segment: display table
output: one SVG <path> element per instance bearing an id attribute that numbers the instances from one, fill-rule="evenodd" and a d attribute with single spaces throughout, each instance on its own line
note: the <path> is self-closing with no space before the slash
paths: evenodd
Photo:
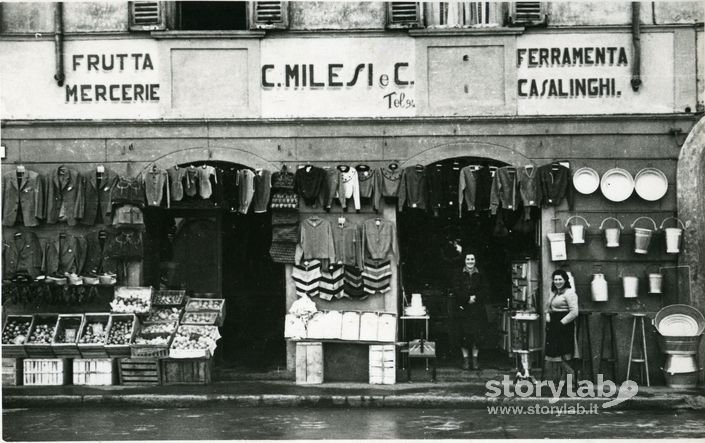
<path id="1" fill-rule="evenodd" d="M 401 316 L 401 342 L 399 342 L 403 365 L 406 369 L 407 375 L 407 381 L 411 381 L 411 360 L 417 358 L 421 358 L 425 359 L 426 371 L 428 371 L 430 365 L 432 381 L 436 381 L 436 355 L 435 342 L 428 341 L 430 315 L 423 316 Z M 406 322 L 420 322 L 424 321 L 424 333 L 420 339 L 410 340 L 409 333 L 409 326 Z"/>

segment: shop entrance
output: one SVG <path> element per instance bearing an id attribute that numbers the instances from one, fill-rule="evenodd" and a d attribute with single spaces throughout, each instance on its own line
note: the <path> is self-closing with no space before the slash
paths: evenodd
<path id="1" fill-rule="evenodd" d="M 210 198 L 204 199 L 197 195 L 172 203 L 170 208 L 146 208 L 145 213 L 147 232 L 145 267 L 145 283 L 163 289 L 185 289 L 190 296 L 210 298 L 224 298 L 226 302 L 226 315 L 214 360 L 220 371 L 259 372 L 286 367 L 285 345 L 282 339 L 285 310 L 285 289 L 283 265 L 273 263 L 269 255 L 271 240 L 271 216 L 269 212 L 253 214 L 251 206 L 246 214 L 232 210 L 224 193 L 223 184 L 212 179 L 213 193 Z M 216 167 L 218 179 L 223 180 L 221 173 L 237 171 L 246 166 L 225 162 L 196 162 L 194 167 Z M 178 166 L 188 168 L 191 163 Z"/>
<path id="2" fill-rule="evenodd" d="M 499 215 L 492 215 L 488 209 L 468 211 L 465 205 L 459 211 L 457 189 L 454 194 L 459 170 L 467 166 L 475 166 L 486 169 L 492 177 L 497 167 L 508 166 L 501 162 L 485 158 L 471 157 L 458 157 L 436 162 L 425 166 L 427 174 L 439 173 L 445 177 L 452 177 L 440 191 L 444 196 L 443 203 L 438 211 L 404 208 L 398 215 L 402 283 L 407 299 L 414 293 L 420 293 L 431 317 L 429 336 L 436 342 L 440 365 L 455 366 L 460 362 L 461 355 L 454 331 L 454 312 L 457 307 L 456 297 L 450 293 L 454 274 L 462 272 L 463 260 L 454 255 L 454 242 L 459 241 L 463 248 L 463 253 L 472 252 L 476 255 L 478 269 L 484 274 L 489 286 L 486 308 L 489 325 L 480 344 L 482 368 L 511 369 L 515 362 L 502 347 L 501 321 L 503 309 L 510 305 L 512 294 L 512 260 L 537 260 L 540 253 L 538 242 L 539 211 L 532 212 L 530 221 L 524 221 L 522 208 L 514 214 L 499 211 Z"/>

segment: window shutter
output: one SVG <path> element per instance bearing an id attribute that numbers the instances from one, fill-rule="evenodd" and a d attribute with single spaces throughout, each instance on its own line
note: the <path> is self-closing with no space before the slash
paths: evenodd
<path id="1" fill-rule="evenodd" d="M 129 2 L 130 22 L 130 30 L 138 30 L 142 31 L 155 30 L 161 30 L 165 29 L 164 10 L 163 2 L 155 1 L 134 1 Z"/>
<path id="2" fill-rule="evenodd" d="M 255 1 L 250 3 L 251 16 L 250 21 L 252 29 L 286 29 L 288 26 L 288 2 L 284 1 Z"/>
<path id="3" fill-rule="evenodd" d="M 547 20 L 546 7 L 544 2 L 515 2 L 511 4 L 509 16 L 509 25 L 513 24 L 527 26 L 535 26 L 547 24 Z"/>
<path id="4" fill-rule="evenodd" d="M 422 26 L 421 19 L 422 15 L 421 10 L 421 6 L 419 2 L 388 2 L 388 28 L 416 28 Z"/>

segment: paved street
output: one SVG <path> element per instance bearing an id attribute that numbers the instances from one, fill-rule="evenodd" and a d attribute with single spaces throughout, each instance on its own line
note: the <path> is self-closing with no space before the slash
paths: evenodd
<path id="1" fill-rule="evenodd" d="M 486 409 L 355 409 L 257 408 L 205 408 L 178 409 L 97 408 L 31 409 L 8 409 L 3 411 L 3 439 L 7 441 L 126 440 L 227 439 L 430 439 L 508 438 L 705 438 L 705 424 L 701 411 L 628 411 L 600 412 L 594 415 L 540 415 L 489 415 Z"/>

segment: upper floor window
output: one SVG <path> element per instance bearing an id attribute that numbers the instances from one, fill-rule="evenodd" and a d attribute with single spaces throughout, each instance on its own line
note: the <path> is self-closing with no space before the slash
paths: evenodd
<path id="1" fill-rule="evenodd" d="M 506 3 L 494 1 L 456 2 L 430 2 L 388 2 L 388 28 L 415 28 L 426 27 L 431 29 L 448 28 L 462 28 L 495 27 L 505 25 L 515 25 L 526 26 L 546 24 L 545 2 L 518 2 Z"/>
<path id="2" fill-rule="evenodd" d="M 148 1 L 132 1 L 130 5 L 130 30 L 161 30 L 165 29 L 191 31 L 224 31 L 255 29 L 284 29 L 288 25 L 287 2 L 281 1 L 186 1 L 170 2 Z"/>

